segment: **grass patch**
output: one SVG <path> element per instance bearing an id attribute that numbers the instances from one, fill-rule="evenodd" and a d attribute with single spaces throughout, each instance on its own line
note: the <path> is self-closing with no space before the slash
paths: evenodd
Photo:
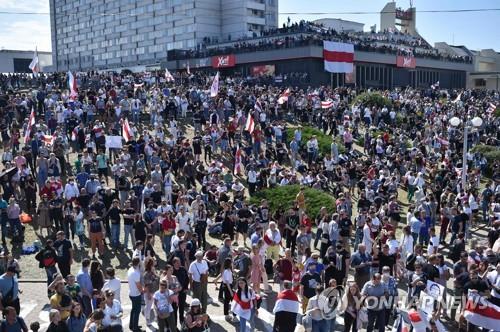
<path id="1" fill-rule="evenodd" d="M 301 185 L 290 185 L 286 186 L 283 186 L 261 190 L 257 192 L 249 200 L 250 204 L 260 205 L 261 199 L 266 199 L 269 203 L 269 207 L 273 213 L 279 208 L 284 208 L 285 210 L 291 208 L 294 204 L 296 196 L 300 189 Z M 335 212 L 335 201 L 334 197 L 323 191 L 307 187 L 304 190 L 306 201 L 306 212 L 310 217 L 315 218 L 323 206 L 327 208 L 330 213 Z"/>
<path id="2" fill-rule="evenodd" d="M 331 153 L 331 144 L 333 141 L 332 136 L 326 135 L 320 130 L 313 127 L 305 126 L 301 128 L 302 134 L 302 140 L 301 144 L 304 146 L 311 137 L 315 134 L 318 141 L 320 155 L 324 156 Z M 340 154 L 345 153 L 345 148 L 343 143 L 340 137 L 336 137 L 335 139 L 337 143 L 339 152 Z M 291 142 L 292 138 L 293 140 L 295 129 L 297 128 L 287 128 L 287 136 Z"/>

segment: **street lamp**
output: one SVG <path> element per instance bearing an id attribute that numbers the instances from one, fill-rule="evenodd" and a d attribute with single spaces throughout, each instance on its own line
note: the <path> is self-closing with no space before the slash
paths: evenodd
<path id="1" fill-rule="evenodd" d="M 467 157 L 468 133 L 469 129 L 478 128 L 482 126 L 483 120 L 479 117 L 474 117 L 471 121 L 472 126 L 468 126 L 464 123 L 463 142 L 463 149 L 462 172 L 462 176 L 461 180 L 462 184 L 462 190 L 466 188 L 467 164 Z M 462 121 L 457 117 L 452 117 L 449 121 L 450 125 L 456 128 L 459 127 Z"/>

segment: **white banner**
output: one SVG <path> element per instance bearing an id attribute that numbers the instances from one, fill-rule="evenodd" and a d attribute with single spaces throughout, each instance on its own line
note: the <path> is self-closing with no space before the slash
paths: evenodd
<path id="1" fill-rule="evenodd" d="M 122 136 L 114 136 L 106 135 L 105 137 L 106 141 L 105 144 L 106 148 L 112 148 L 121 149 L 122 147 Z"/>

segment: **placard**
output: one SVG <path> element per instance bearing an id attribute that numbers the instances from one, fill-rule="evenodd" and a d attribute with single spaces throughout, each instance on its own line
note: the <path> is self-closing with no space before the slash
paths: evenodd
<path id="1" fill-rule="evenodd" d="M 106 140 L 105 144 L 106 148 L 112 148 L 121 149 L 122 147 L 122 136 L 115 136 L 107 135 L 105 136 Z"/>

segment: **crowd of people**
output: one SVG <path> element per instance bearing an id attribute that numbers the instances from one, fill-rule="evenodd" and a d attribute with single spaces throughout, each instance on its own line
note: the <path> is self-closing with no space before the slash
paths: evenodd
<path id="1" fill-rule="evenodd" d="M 447 319 L 461 328 L 475 329 L 463 320 L 463 300 L 471 290 L 500 306 L 500 187 L 498 183 L 498 160 L 488 160 L 475 145 L 498 147 L 498 119 L 494 109 L 499 101 L 498 91 L 456 91 L 401 89 L 377 92 L 389 103 L 357 102 L 355 89 L 322 87 L 292 90 L 285 100 L 279 87 L 239 84 L 238 79 L 224 78 L 216 97 L 210 97 L 211 78 L 196 72 L 189 81 L 166 82 L 161 74 L 148 81 L 139 76 L 91 72 L 77 77 L 80 88 L 76 96 L 67 91 L 64 74 L 42 75 L 31 81 L 29 90 L 13 85 L 11 77 L 3 76 L 0 109 L 3 166 L 0 203 L 4 264 L 0 282 L 1 306 L 5 315 L 0 331 L 27 331 L 27 323 L 20 316 L 20 264 L 12 255 L 34 232 L 43 243 L 34 257 L 47 276 L 47 295 L 51 306 L 49 331 L 124 331 L 141 332 L 140 315 L 150 327 L 154 322 L 159 331 L 204 331 L 211 325 L 207 309 L 213 301 L 221 301 L 224 317 L 244 332 L 248 323 L 254 330 L 261 301 L 280 285 L 274 323 L 274 331 L 294 331 L 298 316 L 316 332 L 338 331 L 337 317 L 343 316 L 345 331 L 384 329 L 395 320 L 398 304 L 415 306 L 428 280 L 441 284 L 457 302 L 451 309 L 438 305 L 431 322 Z M 273 197 L 249 200 L 264 189 L 282 187 L 299 188 L 294 200 L 277 208 L 272 203 Z M 110 253 L 125 255 L 130 262 L 126 295 L 116 270 L 108 266 Z M 310 187 L 331 194 L 332 204 L 313 214 L 306 197 Z M 319 304 L 325 291 L 336 294 L 333 313 Z M 479 115 L 482 125 L 463 138 L 463 129 Z M 129 321 L 122 321 L 124 297 L 132 302 Z M 217 284 L 218 299 L 209 299 L 208 280 Z M 463 139 L 469 141 L 465 166 L 462 162 Z M 108 144 L 108 137 L 124 137 L 117 146 Z M 453 116 L 464 120 L 458 128 L 449 123 Z M 278 305 L 280 298 L 293 302 L 292 307 Z M 478 240 L 476 233 L 486 228 L 487 237 Z M 409 295 L 403 301 L 402 289 Z M 321 107 L 328 99 L 332 105 Z"/>
<path id="2" fill-rule="evenodd" d="M 472 63 L 472 56 L 461 56 L 444 54 L 439 52 L 420 37 L 416 37 L 396 30 L 390 31 L 371 32 L 337 31 L 333 29 L 328 29 L 317 23 L 302 21 L 289 27 L 285 27 L 265 33 L 261 36 L 235 41 L 227 41 L 228 45 L 222 44 L 216 47 L 207 42 L 195 49 L 179 51 L 172 55 L 171 60 L 177 60 L 207 57 L 221 55 L 289 48 L 317 45 L 323 47 L 323 40 L 329 40 L 354 44 L 354 50 L 400 55 L 401 53 L 410 54 L 416 57 L 466 63 Z"/>

